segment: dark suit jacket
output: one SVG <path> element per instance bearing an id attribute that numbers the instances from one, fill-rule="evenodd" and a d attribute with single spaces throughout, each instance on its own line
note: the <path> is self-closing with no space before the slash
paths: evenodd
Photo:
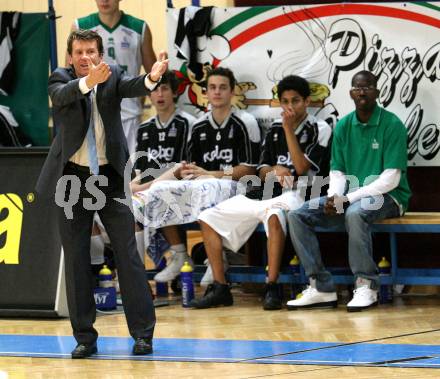
<path id="1" fill-rule="evenodd" d="M 37 183 L 36 189 L 39 194 L 45 197 L 54 197 L 57 182 L 62 175 L 65 166 L 69 159 L 80 147 L 85 139 L 89 123 L 90 111 L 90 103 L 88 99 L 89 94 L 83 95 L 79 88 L 79 81 L 72 68 L 57 68 L 49 78 L 49 93 L 53 106 L 53 119 L 58 128 L 58 132 L 53 142 Z M 98 85 L 96 98 L 98 110 L 103 122 L 105 134 L 106 148 L 106 156 L 109 162 L 119 174 L 123 177 L 125 166 L 129 157 L 127 144 L 123 131 L 120 113 L 120 105 L 122 98 L 144 96 L 149 92 L 144 83 L 145 74 L 135 78 L 127 77 L 118 66 L 111 65 L 111 75 L 107 81 Z"/>

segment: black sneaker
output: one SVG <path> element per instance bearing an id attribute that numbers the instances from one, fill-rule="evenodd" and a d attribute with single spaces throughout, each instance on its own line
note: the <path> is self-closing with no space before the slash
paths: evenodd
<path id="1" fill-rule="evenodd" d="M 225 306 L 229 306 L 233 305 L 233 298 L 228 284 L 222 284 L 214 280 L 214 283 L 210 284 L 207 288 L 203 297 L 199 299 L 193 299 L 190 303 L 190 307 L 202 309 L 219 306 L 221 305 Z"/>
<path id="2" fill-rule="evenodd" d="M 277 283 L 271 282 L 266 285 L 265 290 L 265 294 L 263 302 L 263 309 L 266 310 L 277 310 L 282 309 L 282 299 L 280 295 L 279 286 Z"/>

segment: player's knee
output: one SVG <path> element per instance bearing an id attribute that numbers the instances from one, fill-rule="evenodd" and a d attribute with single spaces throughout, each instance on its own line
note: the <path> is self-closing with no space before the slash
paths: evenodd
<path id="1" fill-rule="evenodd" d="M 277 215 L 274 214 L 270 216 L 270 217 L 268 220 L 268 225 L 270 230 L 275 232 L 278 231 L 282 230 L 282 228 L 279 219 Z"/>

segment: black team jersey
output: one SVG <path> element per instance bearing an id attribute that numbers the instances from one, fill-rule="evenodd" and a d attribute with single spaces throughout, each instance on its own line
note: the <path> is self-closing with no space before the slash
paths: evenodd
<path id="1" fill-rule="evenodd" d="M 148 120 L 139 126 L 137 138 L 137 152 L 143 152 L 147 154 L 136 160 L 135 168 L 144 171 L 149 168 L 160 169 L 164 171 L 173 163 L 177 163 L 187 159 L 187 145 L 189 137 L 191 133 L 191 127 L 195 120 L 193 116 L 178 109 L 165 124 L 162 124 L 157 116 L 152 117 Z M 153 179 L 150 175 L 142 179 L 142 184 Z"/>
<path id="2" fill-rule="evenodd" d="M 209 171 L 226 170 L 241 164 L 256 167 L 258 164 L 258 160 L 260 152 L 261 135 L 259 126 L 254 116 L 246 112 L 234 110 L 224 121 L 220 126 L 214 120 L 210 111 L 198 119 L 193 126 L 188 150 L 188 161 L 193 162 L 204 169 Z"/>
<path id="3" fill-rule="evenodd" d="M 324 121 L 308 115 L 304 121 L 299 125 L 295 132 L 297 138 L 300 146 L 311 166 L 307 174 L 310 180 L 316 175 L 327 176 L 329 171 L 330 149 L 332 130 L 330 126 Z M 293 176 L 297 179 L 297 175 L 293 164 L 291 158 L 282 124 L 282 120 L 275 120 L 271 126 L 267 134 L 263 143 L 263 150 L 260 159 L 258 170 L 266 166 L 271 166 L 280 165 L 288 168 Z M 276 184 L 274 196 L 280 195 L 282 187 Z M 309 186 L 312 181 L 309 180 Z"/>

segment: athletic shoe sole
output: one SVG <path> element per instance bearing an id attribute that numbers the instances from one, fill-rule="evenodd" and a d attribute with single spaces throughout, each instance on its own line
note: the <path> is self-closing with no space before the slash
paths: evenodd
<path id="1" fill-rule="evenodd" d="M 379 305 L 377 301 L 367 306 L 359 306 L 361 307 L 355 306 L 347 306 L 347 312 L 359 312 L 363 310 L 367 309 L 371 307 Z"/>
<path id="2" fill-rule="evenodd" d="M 281 310 L 282 308 L 282 306 L 278 306 L 280 307 L 276 306 L 277 307 L 272 306 L 266 307 L 268 306 L 263 306 L 263 309 L 267 311 L 277 310 Z"/>
<path id="3" fill-rule="evenodd" d="M 214 305 L 200 306 L 191 305 L 190 307 L 194 309 L 204 309 L 215 308 L 223 306 L 227 307 L 228 306 L 232 306 L 233 304 L 233 302 L 229 303 L 225 303 L 219 304 Z"/>
<path id="4" fill-rule="evenodd" d="M 327 308 L 336 308 L 338 304 L 337 305 L 337 301 L 332 301 L 330 302 L 323 302 L 310 304 L 304 305 L 287 305 L 287 309 L 289 310 L 306 309 Z"/>

